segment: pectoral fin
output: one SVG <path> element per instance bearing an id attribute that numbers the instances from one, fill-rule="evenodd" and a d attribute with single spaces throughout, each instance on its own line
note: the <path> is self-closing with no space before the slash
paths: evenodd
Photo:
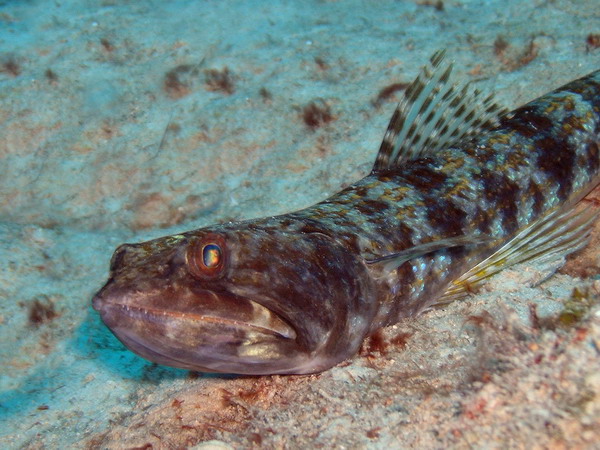
<path id="1" fill-rule="evenodd" d="M 532 223 L 521 231 L 489 257 L 479 263 L 457 279 L 453 281 L 443 295 L 437 300 L 436 304 L 445 304 L 465 296 L 482 285 L 484 281 L 507 267 L 526 262 L 538 265 L 549 265 L 582 248 L 588 243 L 593 224 L 600 214 L 599 210 L 586 208 L 584 204 L 580 203 L 566 211 L 562 210 L 554 210 Z"/>
<path id="2" fill-rule="evenodd" d="M 368 264 L 385 264 L 385 271 L 391 271 L 397 269 L 399 266 L 408 261 L 434 252 L 450 248 L 456 247 L 478 245 L 489 242 L 489 238 L 482 236 L 458 236 L 430 242 L 414 246 L 398 252 L 364 260 Z"/>

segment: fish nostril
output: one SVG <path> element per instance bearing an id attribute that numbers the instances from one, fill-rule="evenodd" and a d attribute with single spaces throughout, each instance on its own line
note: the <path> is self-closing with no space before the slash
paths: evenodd
<path id="1" fill-rule="evenodd" d="M 131 252 L 134 249 L 140 245 L 138 244 L 123 244 L 116 248 L 114 252 L 110 262 L 110 271 L 112 272 L 125 263 L 124 260 L 127 254 Z"/>

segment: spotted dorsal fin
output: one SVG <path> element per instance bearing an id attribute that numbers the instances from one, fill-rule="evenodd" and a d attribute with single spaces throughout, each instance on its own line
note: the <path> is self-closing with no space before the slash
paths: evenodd
<path id="1" fill-rule="evenodd" d="M 453 84 L 450 79 L 452 64 L 445 61 L 443 50 L 435 53 L 417 77 L 404 92 L 404 95 L 393 114 L 383 139 L 373 170 L 377 172 L 400 167 L 403 162 L 455 146 L 464 140 L 495 127 L 499 118 L 508 111 L 498 105 L 490 95 L 486 97 L 466 83 Z"/>

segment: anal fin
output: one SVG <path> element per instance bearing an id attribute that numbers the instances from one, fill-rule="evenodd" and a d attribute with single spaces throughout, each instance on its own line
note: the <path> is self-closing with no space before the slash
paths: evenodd
<path id="1" fill-rule="evenodd" d="M 463 297 L 477 289 L 490 277 L 508 267 L 527 262 L 532 264 L 549 266 L 568 255 L 582 248 L 588 243 L 593 223 L 600 215 L 600 210 L 586 208 L 585 204 L 580 202 L 574 207 L 552 211 L 533 222 L 521 231 L 489 257 L 479 263 L 457 279 L 452 282 L 442 296 L 436 301 L 436 305 L 445 304 Z"/>

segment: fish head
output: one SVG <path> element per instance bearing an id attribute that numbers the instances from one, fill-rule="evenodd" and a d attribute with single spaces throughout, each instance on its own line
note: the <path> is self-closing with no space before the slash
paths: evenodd
<path id="1" fill-rule="evenodd" d="M 93 299 L 93 306 L 111 331 L 133 352 L 156 363 L 198 371 L 245 374 L 310 373 L 325 370 L 356 352 L 366 332 L 353 316 L 353 309 L 366 304 L 360 297 L 360 282 L 353 259 L 344 248 L 322 233 L 295 233 L 250 222 L 203 229 L 180 235 L 169 236 L 138 244 L 123 244 L 115 251 L 111 263 L 109 280 Z"/>

